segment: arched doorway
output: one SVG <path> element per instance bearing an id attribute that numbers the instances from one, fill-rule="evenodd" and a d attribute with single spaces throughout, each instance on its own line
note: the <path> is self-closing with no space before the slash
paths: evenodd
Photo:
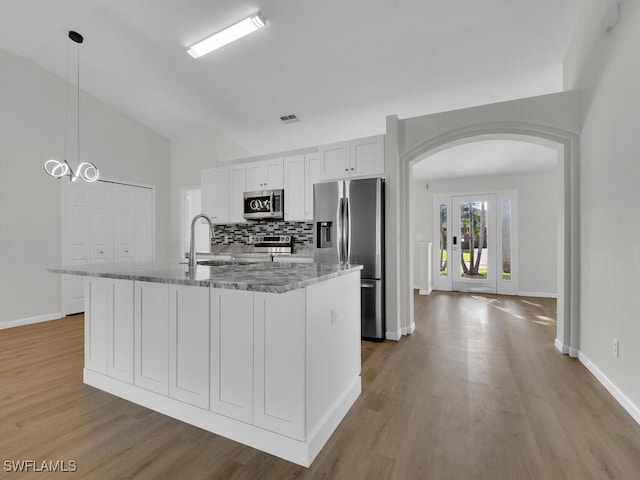
<path id="1" fill-rule="evenodd" d="M 563 190 L 558 211 L 559 218 L 558 245 L 558 316 L 556 340 L 556 347 L 564 353 L 577 357 L 579 349 L 579 318 L 578 314 L 579 294 L 578 207 L 578 156 L 579 136 L 574 132 L 547 125 L 511 121 L 477 123 L 429 137 L 428 133 L 419 145 L 398 154 L 399 173 L 400 215 L 398 225 L 400 241 L 399 254 L 400 263 L 399 274 L 399 309 L 402 332 L 411 333 L 415 327 L 413 320 L 412 270 L 413 258 L 413 235 L 411 223 L 412 164 L 430 154 L 471 139 L 480 137 L 507 138 L 518 138 L 526 141 L 554 146 L 559 149 L 559 159 L 562 165 L 559 169 Z"/>

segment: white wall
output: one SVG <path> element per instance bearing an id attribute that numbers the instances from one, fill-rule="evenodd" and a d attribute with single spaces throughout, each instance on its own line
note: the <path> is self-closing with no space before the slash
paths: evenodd
<path id="1" fill-rule="evenodd" d="M 171 225 L 170 248 L 172 258 L 177 256 L 181 252 L 180 239 L 180 192 L 183 187 L 195 186 L 200 185 L 200 173 L 202 169 L 214 167 L 237 158 L 247 157 L 251 154 L 222 133 L 212 129 L 212 131 L 179 141 L 173 141 L 171 148 L 171 207 L 170 211 Z"/>
<path id="2" fill-rule="evenodd" d="M 47 266 L 59 265 L 61 261 L 61 182 L 69 179 L 54 180 L 43 171 L 43 161 L 50 158 L 62 159 L 64 150 L 64 109 L 66 82 L 36 65 L 0 49 L 0 199 L 0 327 L 38 318 L 51 318 L 61 311 L 60 275 L 46 273 Z M 161 258 L 167 255 L 169 234 L 169 186 L 170 146 L 168 140 L 83 92 L 81 98 L 82 157 L 96 163 L 103 176 L 142 183 L 156 185 L 156 253 Z M 76 159 L 74 154 L 69 161 L 75 166 Z"/>
<path id="3" fill-rule="evenodd" d="M 557 292 L 557 239 L 558 179 L 555 171 L 546 171 L 521 174 L 501 175 L 435 180 L 427 182 L 430 189 L 426 189 L 426 182 L 414 182 L 413 186 L 412 211 L 415 236 L 423 235 L 426 241 L 433 241 L 436 249 L 438 242 L 434 240 L 433 215 L 433 197 L 437 194 L 475 193 L 487 193 L 508 190 L 518 191 L 519 232 L 518 237 L 519 265 L 519 291 L 523 294 L 538 294 L 542 296 L 555 296 Z M 418 269 L 414 259 L 414 273 Z"/>
<path id="4" fill-rule="evenodd" d="M 623 1 L 621 22 L 610 36 L 597 35 L 592 43 L 584 41 L 577 48 L 588 48 L 587 55 L 580 51 L 570 51 L 571 58 L 585 58 L 589 63 L 580 67 L 581 71 L 567 71 L 567 78 L 578 79 L 575 84 L 585 92 L 584 106 L 586 115 L 581 140 L 581 257 L 582 263 L 581 328 L 580 343 L 581 357 L 615 394 L 640 422 L 640 383 L 637 378 L 640 360 L 640 310 L 637 305 L 640 265 L 640 223 L 637 218 L 640 201 L 640 144 L 638 140 L 640 125 L 638 117 L 640 110 L 640 63 L 638 53 L 640 42 L 640 2 Z M 612 338 L 620 339 L 620 356 L 616 359 L 612 354 Z M 582 71 L 600 74 L 597 78 L 586 81 Z M 576 61 L 567 65 L 576 68 Z M 599 24 L 597 17 L 591 24 Z M 589 55 L 592 50 L 598 54 Z"/>

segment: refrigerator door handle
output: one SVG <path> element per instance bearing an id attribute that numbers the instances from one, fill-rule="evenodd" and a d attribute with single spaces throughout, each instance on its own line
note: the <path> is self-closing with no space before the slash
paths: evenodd
<path id="1" fill-rule="evenodd" d="M 337 226 L 336 224 L 337 232 L 337 239 L 336 244 L 337 248 L 338 264 L 342 264 L 343 260 L 342 258 L 343 246 L 343 210 L 343 199 L 339 198 L 336 215 L 337 221 Z"/>
<path id="2" fill-rule="evenodd" d="M 345 228 L 346 232 L 345 242 L 346 258 L 346 263 L 350 265 L 351 259 L 351 214 L 350 199 L 347 197 L 345 200 L 345 220 L 346 224 Z"/>

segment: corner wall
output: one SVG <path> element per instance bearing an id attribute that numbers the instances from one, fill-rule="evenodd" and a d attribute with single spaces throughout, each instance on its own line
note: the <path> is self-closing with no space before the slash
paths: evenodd
<path id="1" fill-rule="evenodd" d="M 597 28 L 592 42 L 581 42 L 587 53 L 571 52 L 571 58 L 584 58 L 587 63 L 576 66 L 576 62 L 567 64 L 567 78 L 577 79 L 576 84 L 584 93 L 585 122 L 581 137 L 581 252 L 582 274 L 580 358 L 587 366 L 640 423 L 640 384 L 637 373 L 640 362 L 640 310 L 637 305 L 640 264 L 640 224 L 637 213 L 640 202 L 639 120 L 640 104 L 640 63 L 638 53 L 640 42 L 640 3 L 624 0 L 621 4 L 621 21 L 611 35 L 605 36 Z M 612 355 L 613 338 L 619 339 L 619 358 Z M 601 18 L 596 18 L 589 23 L 598 25 Z"/>
<path id="2" fill-rule="evenodd" d="M 46 267 L 61 264 L 61 182 L 69 179 L 54 180 L 43 171 L 43 162 L 50 158 L 64 158 L 64 121 L 66 82 L 35 64 L 4 50 L 0 51 L 0 179 L 0 328 L 59 317 L 61 309 L 61 280 L 59 275 L 47 273 Z M 169 210 L 169 167 L 170 145 L 167 139 L 87 94 L 81 91 L 81 156 L 97 164 L 103 177 L 127 180 L 156 186 L 156 253 L 161 258 L 168 254 L 169 218 L 163 213 Z M 75 149 L 69 148 L 69 160 L 72 165 L 76 165 Z"/>

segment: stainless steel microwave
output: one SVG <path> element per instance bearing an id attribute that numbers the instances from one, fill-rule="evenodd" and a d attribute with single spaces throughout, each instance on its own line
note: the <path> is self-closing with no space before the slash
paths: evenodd
<path id="1" fill-rule="evenodd" d="M 278 189 L 276 190 L 268 190 L 248 192 L 244 192 L 244 218 L 249 220 L 270 219 L 276 220 L 279 219 L 284 219 L 284 189 Z"/>

